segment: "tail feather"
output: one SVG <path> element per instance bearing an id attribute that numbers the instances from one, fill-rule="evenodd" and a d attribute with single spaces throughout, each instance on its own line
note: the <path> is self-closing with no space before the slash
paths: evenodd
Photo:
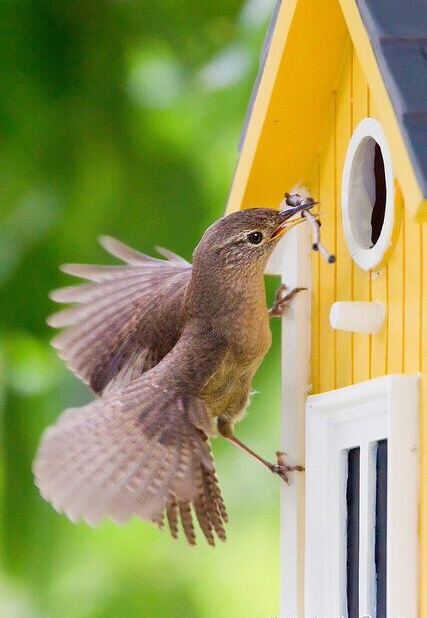
<path id="1" fill-rule="evenodd" d="M 192 515 L 191 507 L 189 502 L 179 501 L 179 509 L 181 520 L 182 526 L 187 540 L 190 545 L 196 545 L 196 538 L 193 520 Z"/>
<path id="2" fill-rule="evenodd" d="M 206 488 L 204 484 L 203 472 L 199 469 L 196 479 L 199 497 L 195 502 L 194 506 L 199 525 L 202 530 L 205 537 L 210 545 L 215 545 L 215 538 L 213 533 L 214 529 L 211 519 L 209 515 L 208 498 L 206 494 Z"/>
<path id="3" fill-rule="evenodd" d="M 166 507 L 166 512 L 170 533 L 173 538 L 178 538 L 178 504 L 176 498 L 172 495 Z"/>
<path id="4" fill-rule="evenodd" d="M 154 423 L 152 401 L 145 402 L 149 412 L 144 415 L 132 389 L 136 386 L 132 382 L 125 397 L 119 392 L 111 393 L 82 408 L 67 410 L 55 425 L 44 433 L 34 466 L 35 479 L 42 496 L 73 521 L 83 520 L 94 526 L 107 516 L 120 524 L 134 516 L 152 521 L 161 527 L 166 515 L 172 536 L 177 538 L 179 520 L 188 543 L 194 544 L 196 540 L 192 513 L 195 513 L 201 529 L 209 544 L 214 545 L 215 535 L 225 541 L 224 524 L 227 518 L 215 473 L 214 465 L 207 435 L 191 421 L 190 417 L 206 427 L 209 423 L 208 419 L 202 419 L 204 406 L 198 399 L 169 394 L 166 401 L 159 403 Z"/>

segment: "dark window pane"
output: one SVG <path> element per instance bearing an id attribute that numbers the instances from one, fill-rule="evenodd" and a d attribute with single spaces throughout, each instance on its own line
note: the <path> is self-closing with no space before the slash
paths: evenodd
<path id="1" fill-rule="evenodd" d="M 377 449 L 376 464 L 376 517 L 375 540 L 375 555 L 377 586 L 377 618 L 386 618 L 387 609 L 386 606 L 386 600 L 387 582 L 386 578 L 387 562 L 387 440 L 378 441 Z"/>
<path id="2" fill-rule="evenodd" d="M 347 573 L 347 606 L 348 618 L 359 618 L 359 537 L 360 483 L 360 448 L 353 448 L 348 451 L 348 472 L 346 493 L 347 511 L 347 561 L 346 565 Z"/>

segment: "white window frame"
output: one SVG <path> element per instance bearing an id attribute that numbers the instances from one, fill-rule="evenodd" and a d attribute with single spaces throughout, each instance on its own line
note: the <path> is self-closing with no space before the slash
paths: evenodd
<path id="1" fill-rule="evenodd" d="M 306 412 L 306 510 L 305 565 L 305 618 L 337 618 L 346 616 L 345 554 L 346 550 L 346 451 L 354 447 L 360 447 L 360 551 L 359 582 L 360 616 L 375 617 L 374 515 L 375 511 L 375 460 L 372 444 L 386 438 L 388 442 L 387 575 L 387 611 L 390 618 L 414 618 L 417 614 L 417 567 L 418 439 L 419 376 L 390 375 L 351 386 L 308 397 Z"/>

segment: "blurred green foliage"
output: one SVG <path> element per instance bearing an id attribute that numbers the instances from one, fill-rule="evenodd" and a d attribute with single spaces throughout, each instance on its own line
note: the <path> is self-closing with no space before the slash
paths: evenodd
<path id="1" fill-rule="evenodd" d="M 202 542 L 194 550 L 138 520 L 121 528 L 107 522 L 96 530 L 71 524 L 42 501 L 32 483 L 31 463 L 41 431 L 67 406 L 83 404 L 91 397 L 87 390 L 65 370 L 48 345 L 50 335 L 44 319 L 53 310 L 47 292 L 68 282 L 56 269 L 61 262 L 104 262 L 108 259 L 96 244 L 98 234 L 111 234 L 148 253 L 156 243 L 170 248 L 188 258 L 206 226 L 223 213 L 234 167 L 241 128 L 272 3 L 266 0 L 180 1 L 145 2 L 134 0 L 3 0 L 0 33 L 0 290 L 1 534 L 0 615 L 9 618 L 116 618 L 120 617 L 223 618 L 271 618 L 278 613 L 278 481 L 226 443 L 215 442 L 219 473 L 231 516 L 228 543 L 211 550 Z M 239 435 L 260 451 L 270 455 L 278 445 L 279 375 L 278 325 L 274 326 L 274 345 L 255 382 L 256 395 Z"/>

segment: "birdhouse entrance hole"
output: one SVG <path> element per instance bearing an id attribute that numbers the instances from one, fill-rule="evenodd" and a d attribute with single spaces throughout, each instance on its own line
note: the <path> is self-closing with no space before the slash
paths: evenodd
<path id="1" fill-rule="evenodd" d="M 368 270 L 378 265 L 383 259 L 386 252 L 390 245 L 394 222 L 394 195 L 393 174 L 390 157 L 384 134 L 380 124 L 372 118 L 367 118 L 358 125 L 349 143 L 344 167 L 342 193 L 342 207 L 343 225 L 350 252 L 356 263 L 364 269 Z"/>
<path id="2" fill-rule="evenodd" d="M 384 221 L 386 200 L 386 189 L 385 176 L 384 161 L 382 155 L 380 146 L 375 142 L 374 149 L 374 172 L 375 194 L 375 200 L 372 211 L 371 218 L 371 236 L 372 246 L 376 244 L 380 236 Z"/>

